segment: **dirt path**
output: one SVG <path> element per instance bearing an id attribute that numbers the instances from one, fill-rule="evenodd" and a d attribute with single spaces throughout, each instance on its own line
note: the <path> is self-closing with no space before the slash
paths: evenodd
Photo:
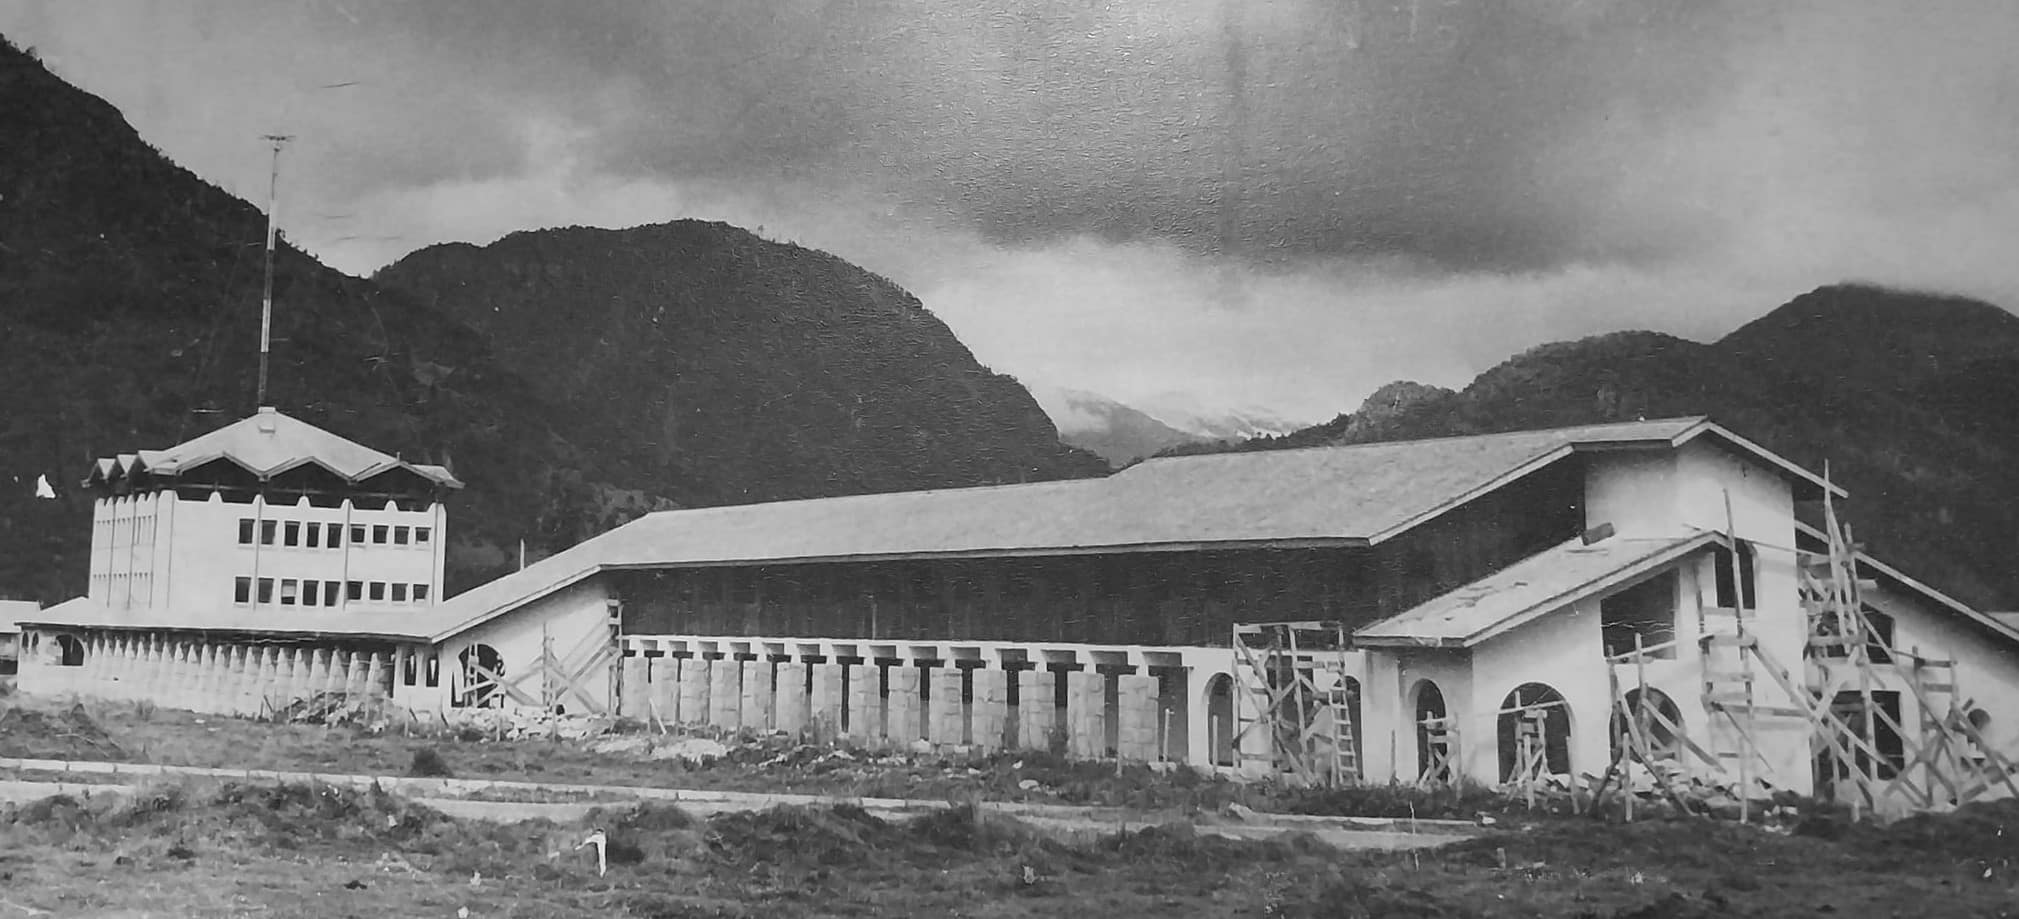
<path id="1" fill-rule="evenodd" d="M 884 798 L 853 799 L 801 794 L 769 794 L 616 786 L 595 786 L 235 770 L 137 764 L 14 760 L 0 760 L 0 767 L 33 772 L 66 772 L 84 777 L 113 779 L 108 782 L 0 780 L 0 801 L 26 801 L 54 795 L 117 794 L 133 790 L 143 779 L 173 776 L 269 782 L 317 782 L 361 787 L 376 784 L 454 817 L 495 822 L 514 822 L 537 819 L 565 822 L 578 820 L 591 809 L 647 800 L 672 802 L 698 817 L 781 806 L 813 806 L 848 801 L 885 820 L 906 820 L 944 809 L 946 802 Z M 1469 828 L 1446 821 L 1399 821 L 1253 814 L 1236 820 L 1206 819 L 1175 813 L 985 801 L 976 806 L 1061 835 L 1097 834 L 1161 823 L 1193 822 L 1200 833 L 1245 839 L 1261 839 L 1292 832 L 1307 832 L 1340 849 L 1400 850 L 1433 848 L 1470 837 Z M 594 801 L 535 802 L 471 800 L 467 794 L 501 794 L 596 797 Z"/>

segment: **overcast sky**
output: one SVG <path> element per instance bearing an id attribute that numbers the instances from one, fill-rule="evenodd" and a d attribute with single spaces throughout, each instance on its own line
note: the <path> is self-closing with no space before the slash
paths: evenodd
<path id="1" fill-rule="evenodd" d="M 118 105 L 144 137 L 199 174 L 257 203 L 266 193 L 265 132 L 298 134 L 284 161 L 281 222 L 291 237 L 341 270 L 364 275 L 419 246 L 555 225 L 625 226 L 691 216 L 723 220 L 850 258 L 909 287 L 987 363 L 1034 385 L 1089 389 L 1128 400 L 1175 392 L 1322 421 L 1398 377 L 1453 386 L 1532 344 L 1631 327 L 1712 339 L 1814 285 L 1853 279 L 1937 288 L 2019 305 L 2019 4 L 1998 0 L 1668 2 L 1664 0 L 732 0 L 705 2 L 258 0 L 0 0 L 0 34 L 35 49 L 58 74 Z"/>

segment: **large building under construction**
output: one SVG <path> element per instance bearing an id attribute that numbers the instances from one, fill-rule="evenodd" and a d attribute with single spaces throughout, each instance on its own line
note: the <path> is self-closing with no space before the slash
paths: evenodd
<path id="1" fill-rule="evenodd" d="M 1857 552 L 1834 519 L 1844 491 L 1703 417 L 1396 443 L 1154 459 L 1101 479 L 657 512 L 448 600 L 438 598 L 439 551 L 445 526 L 440 498 L 458 484 L 444 469 L 410 466 L 277 413 L 265 412 L 194 445 L 106 459 L 86 483 L 102 490 L 92 588 L 86 597 L 23 616 L 23 690 L 115 696 L 163 692 L 192 707 L 254 714 L 310 693 L 344 692 L 415 712 L 500 707 L 615 714 L 713 728 L 828 732 L 870 744 L 1059 747 L 1082 756 L 1171 761 L 1325 781 L 1532 783 L 1573 780 L 1627 762 L 1696 778 L 1803 792 L 1854 787 L 1869 803 L 1918 808 L 2012 789 L 2001 750 L 2015 738 L 2019 632 Z"/>

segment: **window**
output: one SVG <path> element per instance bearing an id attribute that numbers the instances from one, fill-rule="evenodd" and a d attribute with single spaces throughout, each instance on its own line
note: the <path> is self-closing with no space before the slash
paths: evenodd
<path id="1" fill-rule="evenodd" d="M 245 604 L 250 602 L 252 589 L 252 579 L 248 577 L 236 577 L 234 584 L 234 603 Z"/>
<path id="2" fill-rule="evenodd" d="M 1675 658 L 1675 603 L 1678 587 L 1677 575 L 1670 571 L 1601 599 L 1601 627 L 1606 655 L 1615 656 L 1633 653 L 1638 638 L 1639 646 L 1645 648 L 1665 647 L 1649 651 L 1648 657 L 1670 659 Z"/>
<path id="3" fill-rule="evenodd" d="M 418 668 L 417 655 L 412 653 L 402 654 L 402 684 L 410 687 L 416 685 Z"/>
<path id="4" fill-rule="evenodd" d="M 353 545 L 365 543 L 366 539 L 366 526 L 362 525 L 352 525 L 350 529 L 350 541 Z"/>
<path id="5" fill-rule="evenodd" d="M 424 668 L 424 682 L 426 687 L 435 688 L 439 686 L 439 660 L 437 656 L 432 654 L 427 656 Z"/>
<path id="6" fill-rule="evenodd" d="M 369 598 L 374 601 L 381 601 L 385 599 L 386 591 L 386 582 L 370 582 Z"/>
<path id="7" fill-rule="evenodd" d="M 323 525 L 318 522 L 312 522 L 307 524 L 305 546 L 309 548 L 319 548 Z"/>
<path id="8" fill-rule="evenodd" d="M 408 545 L 410 540 L 410 527 L 402 525 L 394 527 L 393 532 L 393 542 L 397 545 Z"/>
<path id="9" fill-rule="evenodd" d="M 347 582 L 347 596 L 349 600 L 354 601 L 363 599 L 363 582 L 359 580 L 352 580 Z"/>
<path id="10" fill-rule="evenodd" d="M 295 521 L 287 521 L 284 528 L 284 545 L 288 547 L 296 547 L 300 546 L 301 524 Z"/>
<path id="11" fill-rule="evenodd" d="M 372 543 L 376 545 L 382 545 L 386 544 L 388 536 L 388 525 L 374 525 L 372 528 Z"/>
<path id="12" fill-rule="evenodd" d="M 302 606 L 318 606 L 318 596 L 319 582 L 315 580 L 304 580 L 302 587 Z"/>
<path id="13" fill-rule="evenodd" d="M 332 523 L 328 525 L 327 539 L 326 544 L 328 548 L 334 549 L 342 547 L 342 539 L 343 527 L 339 524 Z"/>
<path id="14" fill-rule="evenodd" d="M 298 599 L 299 583 L 296 579 L 282 579 L 281 586 L 280 601 L 281 605 L 295 605 Z"/>
<path id="15" fill-rule="evenodd" d="M 250 518 L 241 518 L 239 522 L 238 535 L 238 544 L 243 545 L 251 545 L 254 540 L 256 522 Z"/>
<path id="16" fill-rule="evenodd" d="M 272 602 L 273 596 L 274 578 L 259 578 L 257 585 L 257 603 L 262 604 L 268 604 Z"/>
<path id="17" fill-rule="evenodd" d="M 266 520 L 260 522 L 260 544 L 265 545 L 274 545 L 276 536 L 277 526 L 276 521 Z"/>
<path id="18" fill-rule="evenodd" d="M 340 597 L 340 582 L 334 580 L 324 581 L 324 605 L 333 607 L 337 605 Z"/>
<path id="19" fill-rule="evenodd" d="M 404 583 L 393 583 L 391 586 L 391 598 L 393 602 L 402 603 L 406 602 L 407 596 L 408 584 Z"/>
<path id="20" fill-rule="evenodd" d="M 430 528 L 423 526 L 414 528 L 414 542 L 417 544 L 428 544 L 430 540 Z"/>
<path id="21" fill-rule="evenodd" d="M 412 595 L 415 602 L 422 603 L 427 601 L 429 593 L 429 585 L 425 584 L 414 584 L 412 587 Z"/>
<path id="22" fill-rule="evenodd" d="M 1755 582 L 1755 553 L 1750 543 L 1737 541 L 1736 565 L 1732 552 L 1719 548 L 1714 551 L 1715 606 L 1731 609 L 1737 608 L 1756 609 Z"/>

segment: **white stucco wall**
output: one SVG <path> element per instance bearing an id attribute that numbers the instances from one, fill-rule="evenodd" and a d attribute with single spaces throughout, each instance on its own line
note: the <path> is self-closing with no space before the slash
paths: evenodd
<path id="1" fill-rule="evenodd" d="M 603 578 L 590 578 L 447 640 L 439 647 L 441 672 L 440 705 L 446 706 L 463 681 L 458 662 L 463 651 L 477 644 L 489 645 L 501 655 L 508 683 L 537 669 L 544 643 L 550 640 L 553 654 L 564 661 L 592 635 L 609 636 L 609 590 Z M 597 672 L 577 683 L 606 710 L 614 701 L 613 677 Z M 541 694 L 541 679 L 536 676 L 517 684 L 536 700 Z M 576 700 L 566 698 L 562 703 L 571 713 L 582 710 Z"/>
<path id="2" fill-rule="evenodd" d="M 425 607 L 440 600 L 446 550 L 446 510 L 438 504 L 412 512 L 386 507 L 313 507 L 304 499 L 293 504 L 231 503 L 214 494 L 203 500 L 181 500 L 168 490 L 147 495 L 100 499 L 95 503 L 90 597 L 113 608 L 199 609 L 234 604 L 236 578 L 252 578 L 248 606 L 263 605 L 283 610 L 286 581 L 295 580 L 295 606 L 306 607 L 307 580 L 318 584 L 316 609 L 396 610 Z M 273 579 L 271 603 L 258 605 L 258 580 Z M 241 520 L 252 520 L 252 542 L 240 543 Z M 263 543 L 260 532 L 268 521 L 274 524 L 274 543 Z M 330 582 L 338 585 L 338 601 L 332 605 L 324 599 Z M 350 600 L 349 581 L 361 582 L 362 600 Z M 308 524 L 317 524 L 318 546 L 307 546 Z M 341 527 L 338 548 L 329 548 L 327 534 Z M 289 523 L 296 525 L 296 546 L 285 544 Z M 367 540 L 358 544 L 349 537 L 360 526 Z M 407 545 L 394 543 L 401 526 L 407 531 Z M 405 600 L 396 600 L 395 584 L 405 585 Z M 426 599 L 416 599 L 415 585 L 424 585 Z M 372 597 L 374 583 L 385 585 L 376 601 Z M 427 542 L 418 541 L 422 528 L 427 531 Z"/>
<path id="3" fill-rule="evenodd" d="M 1499 782 L 1497 715 L 1510 693 L 1524 683 L 1542 683 L 1555 689 L 1569 704 L 1572 739 L 1569 748 L 1572 774 L 1602 771 L 1608 755 L 1606 720 L 1611 692 L 1604 668 L 1598 601 L 1588 600 L 1560 609 L 1523 627 L 1486 642 L 1474 649 L 1472 683 L 1463 724 L 1467 739 L 1462 757 L 1464 773 L 1486 785 Z"/>
<path id="4" fill-rule="evenodd" d="M 1866 603 L 1895 619 L 1894 646 L 1901 651 L 1955 662 L 1956 701 L 1971 700 L 1992 718 L 1984 733 L 1993 747 L 2008 756 L 2019 756 L 2019 649 L 1978 625 L 1962 619 L 1959 613 L 1920 596 L 1881 583 L 1880 589 L 1865 592 Z M 1902 690 L 1902 721 L 1911 730 L 1919 721 L 1919 705 L 1903 685 L 1909 678 L 1908 662 L 1903 658 L 1887 671 L 1886 688 Z"/>

